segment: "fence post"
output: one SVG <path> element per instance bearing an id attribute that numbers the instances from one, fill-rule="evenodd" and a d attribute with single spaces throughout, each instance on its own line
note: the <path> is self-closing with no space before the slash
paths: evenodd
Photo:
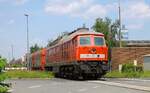
<path id="1" fill-rule="evenodd" d="M 121 74 L 122 68 L 122 64 L 119 64 L 119 71 Z"/>

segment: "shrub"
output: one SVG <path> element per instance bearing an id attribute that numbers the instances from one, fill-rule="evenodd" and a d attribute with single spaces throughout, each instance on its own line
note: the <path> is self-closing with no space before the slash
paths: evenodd
<path id="1" fill-rule="evenodd" d="M 0 93 L 7 93 L 8 89 L 8 87 L 6 87 L 0 86 Z"/>
<path id="2" fill-rule="evenodd" d="M 128 73 L 139 72 L 143 72 L 143 67 L 141 66 L 135 66 L 132 64 L 124 64 L 122 67 L 122 72 L 124 73 Z"/>
<path id="3" fill-rule="evenodd" d="M 0 55 L 0 73 L 2 69 L 3 70 L 7 63 L 7 61 L 4 57 L 3 59 Z"/>

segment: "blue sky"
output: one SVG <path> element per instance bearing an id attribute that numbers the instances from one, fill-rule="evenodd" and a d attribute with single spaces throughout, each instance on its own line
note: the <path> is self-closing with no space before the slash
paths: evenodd
<path id="1" fill-rule="evenodd" d="M 3 56 L 7 58 L 11 58 L 11 45 L 15 46 L 14 47 L 14 54 L 15 58 L 18 58 L 22 56 L 26 53 L 26 19 L 24 15 L 24 13 L 28 13 L 29 15 L 29 27 L 30 41 L 30 45 L 37 43 L 41 46 L 45 46 L 46 45 L 48 40 L 56 38 L 58 35 L 65 31 L 71 31 L 77 28 L 83 26 L 81 25 L 86 24 L 86 26 L 90 28 L 93 24 L 96 18 L 99 17 L 109 17 L 113 20 L 117 19 L 118 17 L 118 0 L 0 0 L 0 54 Z M 150 21 L 150 0 L 121 0 L 122 20 L 122 24 L 126 25 L 127 30 L 128 28 L 129 38 L 131 40 L 150 40 L 150 25 L 149 27 Z"/>

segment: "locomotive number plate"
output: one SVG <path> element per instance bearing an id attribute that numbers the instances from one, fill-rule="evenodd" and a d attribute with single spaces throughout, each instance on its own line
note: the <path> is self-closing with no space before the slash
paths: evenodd
<path id="1" fill-rule="evenodd" d="M 105 58 L 105 54 L 80 54 L 80 58 Z"/>

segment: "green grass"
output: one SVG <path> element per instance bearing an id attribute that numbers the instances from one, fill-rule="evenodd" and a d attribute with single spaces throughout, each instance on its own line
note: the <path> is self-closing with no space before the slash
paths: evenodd
<path id="1" fill-rule="evenodd" d="M 141 78 L 150 78 L 150 71 L 144 71 L 144 72 L 141 76 Z"/>
<path id="2" fill-rule="evenodd" d="M 0 82 L 5 80 L 7 77 L 5 74 L 6 73 L 0 73 Z"/>
<path id="3" fill-rule="evenodd" d="M 53 78 L 54 76 L 52 72 L 38 71 L 9 71 L 4 74 L 9 78 L 20 78 L 18 79 L 25 78 Z"/>
<path id="4" fill-rule="evenodd" d="M 117 71 L 112 71 L 114 72 L 110 72 L 105 75 L 105 77 L 114 78 L 123 78 L 124 76 L 124 74 Z"/>
<path id="5" fill-rule="evenodd" d="M 122 73 L 121 73 L 117 71 L 112 71 L 114 72 L 110 72 L 105 75 L 105 77 L 112 78 L 150 78 L 150 71 L 138 72 Z"/>

